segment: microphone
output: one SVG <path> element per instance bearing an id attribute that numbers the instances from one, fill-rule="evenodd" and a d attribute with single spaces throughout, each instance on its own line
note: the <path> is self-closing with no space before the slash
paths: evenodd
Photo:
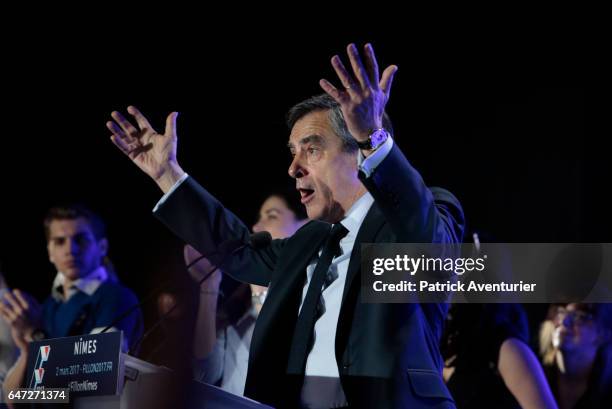
<path id="1" fill-rule="evenodd" d="M 272 238 L 271 234 L 267 231 L 263 231 L 252 234 L 250 237 L 250 246 L 254 249 L 260 249 L 268 245 L 272 242 Z"/>
<path id="2" fill-rule="evenodd" d="M 213 265 L 211 269 L 197 284 L 198 287 L 205 281 L 219 268 L 218 265 L 222 265 L 228 258 L 237 252 L 247 247 L 259 249 L 271 244 L 272 238 L 269 232 L 264 231 L 249 235 L 249 240 L 246 244 L 241 240 L 231 240 L 221 244 L 218 250 L 207 255 L 201 255 L 187 265 L 187 270 L 202 259 L 217 254 L 224 254 L 217 266 Z M 166 281 L 152 292 L 139 303 L 131 307 L 120 315 L 100 332 L 103 333 L 131 314 L 140 307 L 147 303 L 155 295 L 164 288 L 171 279 Z M 169 310 L 147 331 L 143 335 L 127 353 L 136 352 L 142 343 L 169 315 L 173 311 L 181 304 L 180 298 L 177 303 Z"/>

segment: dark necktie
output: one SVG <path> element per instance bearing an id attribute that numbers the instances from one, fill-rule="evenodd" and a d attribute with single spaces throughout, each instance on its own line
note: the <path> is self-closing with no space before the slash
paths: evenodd
<path id="1" fill-rule="evenodd" d="M 321 295 L 322 289 L 329 271 L 332 259 L 340 253 L 340 247 L 339 242 L 349 232 L 342 224 L 337 223 L 332 228 L 312 276 L 298 319 L 293 336 L 287 370 L 289 374 L 304 374 L 307 355 L 312 345 L 312 340 L 315 322 L 317 318 L 317 309 Z"/>

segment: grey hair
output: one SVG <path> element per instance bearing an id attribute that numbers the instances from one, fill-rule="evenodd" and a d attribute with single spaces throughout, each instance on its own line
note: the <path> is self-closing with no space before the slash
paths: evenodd
<path id="1" fill-rule="evenodd" d="M 342 113 L 340 105 L 328 94 L 320 94 L 309 98 L 295 105 L 288 111 L 286 121 L 290 131 L 296 122 L 308 114 L 318 111 L 329 111 L 328 115 L 333 131 L 339 136 L 342 141 L 344 152 L 353 153 L 357 151 L 358 147 L 355 140 L 348 129 Z M 392 135 L 393 131 L 390 119 L 386 113 L 383 114 L 383 127 Z"/>

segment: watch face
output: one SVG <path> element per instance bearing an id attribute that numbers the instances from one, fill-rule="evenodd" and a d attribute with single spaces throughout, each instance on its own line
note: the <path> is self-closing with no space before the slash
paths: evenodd
<path id="1" fill-rule="evenodd" d="M 387 139 L 388 135 L 388 133 L 383 129 L 377 129 L 371 136 L 371 144 L 373 147 L 377 147 L 381 144 Z"/>

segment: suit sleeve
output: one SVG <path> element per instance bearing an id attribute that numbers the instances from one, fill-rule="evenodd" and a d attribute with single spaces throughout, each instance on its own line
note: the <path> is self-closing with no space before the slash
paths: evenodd
<path id="1" fill-rule="evenodd" d="M 418 172 L 411 165 L 397 146 L 395 143 L 383 161 L 374 169 L 369 177 L 360 171 L 360 178 L 381 209 L 396 236 L 398 242 L 433 243 L 441 243 L 456 244 L 462 241 L 465 222 L 462 209 L 457 199 L 449 192 L 443 189 L 427 187 Z"/>
<path id="2" fill-rule="evenodd" d="M 192 177 L 188 177 L 159 207 L 154 211 L 154 215 L 181 239 L 192 246 L 225 272 L 240 281 L 266 286 L 270 283 L 274 267 L 280 251 L 284 245 L 285 240 L 273 240 L 271 244 L 261 249 L 255 250 L 247 246 L 228 257 L 224 255 L 249 241 L 250 231 L 238 217 L 228 210 L 213 196 L 195 181 Z"/>
<path id="3" fill-rule="evenodd" d="M 450 192 L 439 188 L 428 188 L 417 171 L 410 164 L 395 143 L 392 148 L 383 160 L 367 175 L 361 171 L 358 175 L 381 209 L 395 236 L 398 243 L 442 243 L 442 254 L 456 254 L 462 241 L 465 224 L 463 212 L 459 202 Z M 442 303 L 425 303 L 421 305 L 435 339 L 440 340 L 444 321 L 448 308 L 448 304 Z M 446 275 L 436 279 L 447 279 Z"/>

